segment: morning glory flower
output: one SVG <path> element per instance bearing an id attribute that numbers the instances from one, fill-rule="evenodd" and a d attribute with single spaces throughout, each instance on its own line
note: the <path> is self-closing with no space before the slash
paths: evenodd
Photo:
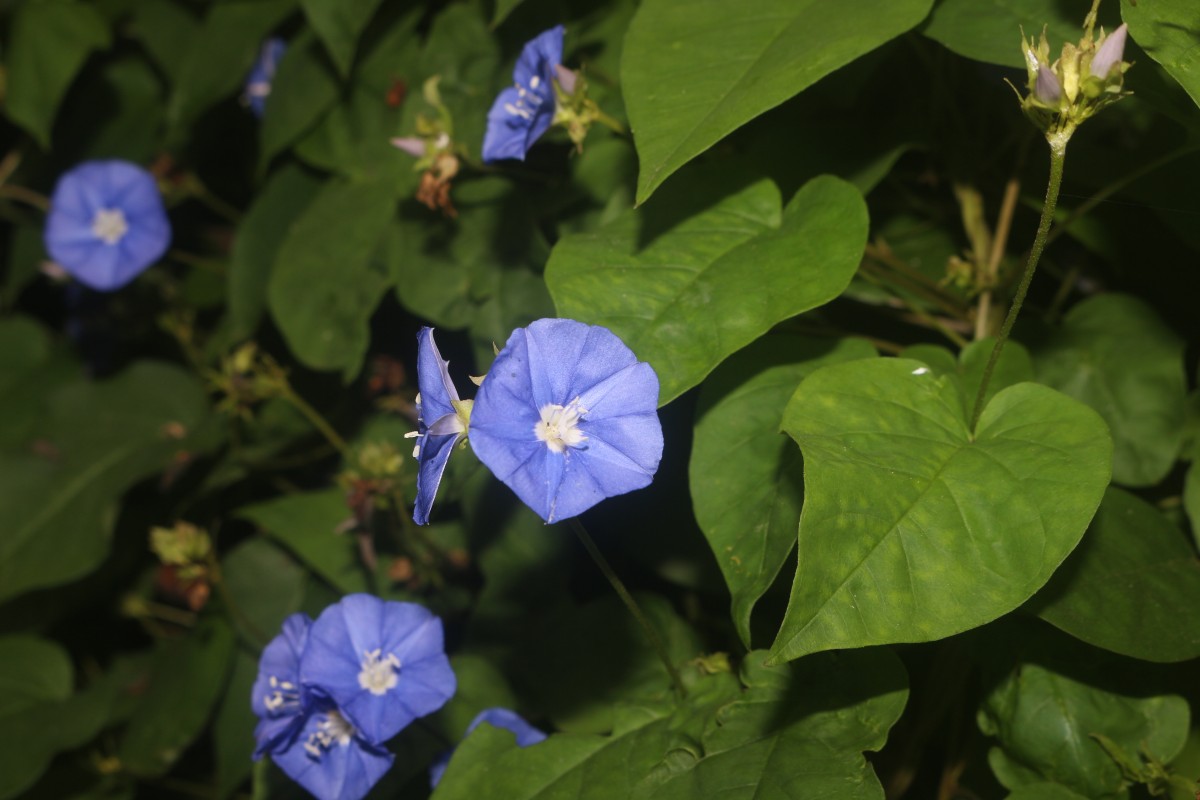
<path id="1" fill-rule="evenodd" d="M 171 240 L 171 228 L 154 177 L 144 169 L 124 160 L 86 161 L 61 176 L 52 194 L 44 231 L 45 246 L 52 259 L 83 284 L 100 291 L 112 291 L 125 285 L 163 255 Z"/>
<path id="2" fill-rule="evenodd" d="M 311 626 L 300 668 L 300 683 L 317 688 L 334 703 L 344 720 L 368 742 L 383 743 L 415 720 L 441 708 L 456 691 L 456 679 L 445 653 L 441 620 L 419 604 L 384 601 L 366 594 L 353 594 L 325 610 Z"/>
<path id="3" fill-rule="evenodd" d="M 562 60 L 564 27 L 556 26 L 540 34 L 525 45 L 514 69 L 514 86 L 502 90 L 488 113 L 488 123 L 482 150 L 483 162 L 488 163 L 508 158 L 523 160 L 527 151 L 545 132 L 553 122 L 556 109 L 555 79 Z"/>
<path id="4" fill-rule="evenodd" d="M 270 94 L 272 82 L 277 68 L 286 50 L 286 43 L 282 38 L 272 37 L 264 42 L 257 58 L 246 79 L 242 98 L 256 116 L 261 117 L 264 112 L 266 99 Z"/>
<path id="5" fill-rule="evenodd" d="M 659 465 L 664 441 L 656 410 L 660 383 L 655 372 L 608 329 L 566 319 L 542 319 L 514 332 L 492 366 L 477 395 L 471 416 L 470 445 L 481 461 L 547 522 L 574 517 L 606 498 L 648 486 Z"/>
<path id="6" fill-rule="evenodd" d="M 282 631 L 263 651 L 251 697 L 252 708 L 260 720 L 255 731 L 256 743 L 255 760 L 269 753 L 278 766 L 320 800 L 357 800 L 365 795 L 390 767 L 394 757 L 378 744 L 365 740 L 320 688 L 303 683 L 300 676 L 312 622 L 308 615 L 297 613 L 285 620 Z"/>
<path id="7" fill-rule="evenodd" d="M 448 372 L 448 362 L 442 359 L 433 338 L 433 328 L 425 327 L 418 333 L 418 431 L 407 435 L 418 439 L 413 454 L 418 460 L 417 494 L 413 518 L 418 525 L 428 524 L 430 511 L 452 449 L 466 434 L 473 402 L 460 400 Z"/>
<path id="8" fill-rule="evenodd" d="M 472 721 L 464 734 L 464 739 L 480 725 L 485 722 L 495 727 L 505 729 L 514 733 L 518 747 L 524 748 L 545 740 L 547 736 L 544 732 L 530 724 L 516 713 L 506 708 L 495 707 L 483 710 Z M 437 757 L 430 766 L 430 783 L 432 789 L 437 786 L 445 772 L 454 750 L 448 750 Z"/>

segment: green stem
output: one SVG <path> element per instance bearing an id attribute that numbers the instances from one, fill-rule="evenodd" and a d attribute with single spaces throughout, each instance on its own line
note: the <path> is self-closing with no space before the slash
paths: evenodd
<path id="1" fill-rule="evenodd" d="M 622 136 L 626 136 L 628 132 L 624 125 L 619 121 L 597 108 L 595 120 L 609 129 L 618 135 Z"/>
<path id="2" fill-rule="evenodd" d="M 1061 185 L 1067 143 L 1073 130 L 1068 129 L 1046 135 L 1050 148 L 1050 171 L 1046 195 L 1037 231 L 1022 278 L 998 337 L 987 362 L 975 400 L 970 426 L 973 435 L 982 412 L 988 387 L 996 365 L 1025 299 L 1039 260 L 1047 242 Z"/>
<path id="3" fill-rule="evenodd" d="M 572 528 L 591 557 L 631 613 L 641 626 L 669 675 L 674 689 L 681 698 L 687 696 L 687 692 L 661 638 L 656 630 L 598 548 L 582 524 L 576 517 L 569 520 Z"/>
<path id="4" fill-rule="evenodd" d="M 308 420 L 326 439 L 332 445 L 345 457 L 348 449 L 346 441 L 336 431 L 323 416 L 298 394 L 291 386 L 287 385 L 283 391 L 282 397 L 300 411 Z"/>

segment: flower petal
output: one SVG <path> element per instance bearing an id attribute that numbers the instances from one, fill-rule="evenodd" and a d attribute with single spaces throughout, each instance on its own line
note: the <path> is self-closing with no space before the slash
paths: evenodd
<path id="1" fill-rule="evenodd" d="M 452 696 L 457 685 L 444 650 L 441 620 L 418 604 L 390 602 L 365 594 L 355 594 L 326 609 L 312 626 L 301 670 L 302 683 L 327 694 L 367 741 L 381 745 L 413 721 L 438 709 Z M 383 663 L 382 670 L 394 670 L 395 684 L 375 692 L 362 684 L 372 660 Z M 399 664 L 398 668 L 386 666 L 388 661 Z"/>
<path id="2" fill-rule="evenodd" d="M 442 358 L 433 337 L 434 328 L 424 327 L 418 334 L 418 386 L 420 393 L 420 415 L 428 423 L 447 414 L 456 414 L 454 403 L 460 399 L 448 373 L 448 362 Z"/>
<path id="3" fill-rule="evenodd" d="M 418 473 L 413 518 L 414 522 L 419 525 L 427 525 L 434 500 L 450 456 L 461 436 L 457 435 L 440 436 L 427 434 L 419 438 Z"/>
<path id="4" fill-rule="evenodd" d="M 290 748 L 272 755 L 273 760 L 290 777 L 320 800 L 361 800 L 390 768 L 395 756 L 381 747 L 374 746 L 354 735 L 347 743 L 336 743 L 314 755 L 304 748 L 310 737 L 318 732 L 323 715 L 319 712 L 311 715 Z"/>
<path id="5" fill-rule="evenodd" d="M 251 692 L 251 708 L 260 719 L 255 731 L 256 743 L 255 758 L 286 743 L 302 722 L 302 717 L 308 704 L 302 696 L 299 676 L 301 655 L 307 642 L 309 628 L 312 622 L 306 614 L 296 612 L 284 621 L 281 632 L 264 649 L 259 662 L 258 674 Z M 286 703 L 272 708 L 268 706 L 270 699 L 288 691 L 286 683 L 294 687 L 296 695 L 295 703 Z"/>

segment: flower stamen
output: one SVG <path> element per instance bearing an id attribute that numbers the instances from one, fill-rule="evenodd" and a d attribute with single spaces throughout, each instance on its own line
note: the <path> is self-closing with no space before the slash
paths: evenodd
<path id="1" fill-rule="evenodd" d="M 382 655 L 381 648 L 371 651 L 364 651 L 364 658 L 361 664 L 362 669 L 358 675 L 358 682 L 360 687 L 377 696 L 382 696 L 397 685 L 401 663 L 394 654 Z"/>
<path id="2" fill-rule="evenodd" d="M 122 210 L 118 208 L 102 208 L 96 211 L 91 224 L 92 233 L 99 239 L 109 245 L 115 245 L 128 233 L 128 223 Z"/>
<path id="3" fill-rule="evenodd" d="M 326 710 L 323 718 L 317 724 L 317 730 L 312 733 L 304 745 L 304 749 L 313 757 L 319 759 L 324 751 L 331 749 L 334 745 L 345 746 L 350 743 L 355 732 L 354 727 L 335 709 Z"/>
<path id="4" fill-rule="evenodd" d="M 588 438 L 578 426 L 582 417 L 588 413 L 587 409 L 579 405 L 579 399 L 577 398 L 565 406 L 556 404 L 546 404 L 539 410 L 540 420 L 534 424 L 534 434 L 538 440 L 544 442 L 550 451 L 561 455 L 569 447 L 578 447 Z"/>

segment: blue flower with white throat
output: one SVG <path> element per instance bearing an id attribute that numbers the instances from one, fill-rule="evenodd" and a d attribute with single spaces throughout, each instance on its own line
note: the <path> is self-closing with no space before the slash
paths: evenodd
<path id="1" fill-rule="evenodd" d="M 485 163 L 506 159 L 524 160 L 525 154 L 553 123 L 557 107 L 555 81 L 562 58 L 564 28 L 560 25 L 543 32 L 525 45 L 513 71 L 514 85 L 502 90 L 488 113 L 488 123 L 482 150 L 482 158 Z"/>
<path id="2" fill-rule="evenodd" d="M 442 359 L 433 337 L 433 328 L 425 327 L 418 333 L 418 394 L 417 398 L 418 430 L 407 435 L 417 440 L 413 454 L 418 460 L 417 495 L 413 518 L 418 525 L 428 524 L 430 512 L 447 463 L 453 449 L 467 434 L 473 403 L 469 400 L 461 400 L 448 373 L 448 362 Z"/>
<path id="3" fill-rule="evenodd" d="M 298 612 L 285 620 L 281 633 L 266 646 L 260 659 L 259 670 L 251 695 L 252 709 L 260 719 L 255 731 L 256 745 L 254 756 L 256 760 L 268 754 L 282 770 L 321 800 L 356 800 L 364 796 L 391 766 L 394 756 L 376 742 L 367 741 L 320 687 L 304 683 L 301 678 L 302 663 L 306 653 L 312 619 Z"/>
<path id="4" fill-rule="evenodd" d="M 603 499 L 642 488 L 651 482 L 661 459 L 664 438 L 657 414 L 659 383 L 656 373 L 607 328 L 565 319 L 542 319 L 514 332 L 494 362 L 480 388 L 472 410 L 470 444 L 479 459 L 547 523 L 579 515 Z"/>
<path id="5" fill-rule="evenodd" d="M 319 687 L 357 731 L 370 743 L 384 743 L 415 720 L 441 708 L 456 691 L 456 680 L 445 652 L 441 620 L 419 604 L 383 601 L 367 594 L 350 595 L 324 611 L 312 625 L 300 671 L 302 684 Z"/>
<path id="6" fill-rule="evenodd" d="M 44 231 L 45 246 L 52 259 L 83 284 L 98 291 L 113 291 L 127 284 L 164 254 L 171 240 L 171 229 L 156 181 L 145 169 L 124 160 L 86 161 L 61 176 L 52 194 Z"/>

